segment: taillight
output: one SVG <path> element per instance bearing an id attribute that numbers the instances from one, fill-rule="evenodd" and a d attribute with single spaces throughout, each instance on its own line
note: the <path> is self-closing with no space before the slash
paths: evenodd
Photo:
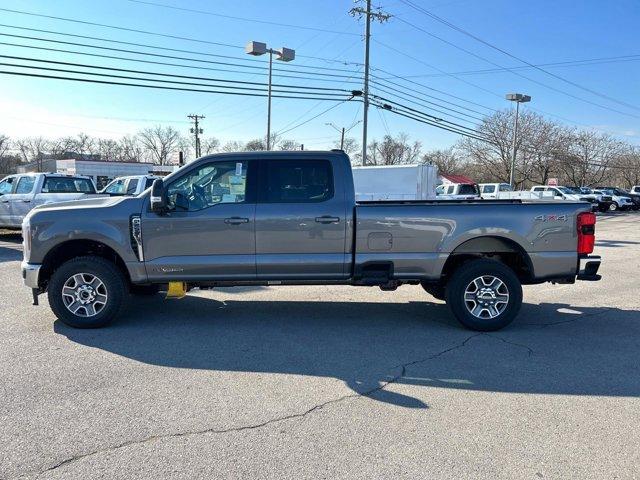
<path id="1" fill-rule="evenodd" d="M 578 235 L 577 254 L 588 254 L 593 253 L 595 241 L 595 229 L 596 217 L 594 213 L 590 212 L 583 212 L 578 214 L 577 219 L 577 229 Z"/>

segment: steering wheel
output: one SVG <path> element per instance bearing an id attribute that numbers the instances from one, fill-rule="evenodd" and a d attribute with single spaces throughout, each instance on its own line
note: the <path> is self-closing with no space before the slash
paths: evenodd
<path id="1" fill-rule="evenodd" d="M 204 187 L 196 184 L 192 184 L 191 191 L 188 197 L 189 199 L 190 205 L 192 205 L 194 209 L 200 209 L 207 205 L 206 198 L 206 191 Z"/>

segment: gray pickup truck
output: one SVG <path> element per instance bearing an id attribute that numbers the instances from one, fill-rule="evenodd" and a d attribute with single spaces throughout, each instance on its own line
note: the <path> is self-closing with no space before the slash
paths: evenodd
<path id="1" fill-rule="evenodd" d="M 156 179 L 151 189 L 137 196 L 91 199 L 38 207 L 23 222 L 24 254 L 22 273 L 26 285 L 33 289 L 35 305 L 39 295 L 47 290 L 50 307 L 59 319 L 74 327 L 102 327 L 118 316 L 131 294 L 150 294 L 166 287 L 169 296 L 180 296 L 190 289 L 245 285 L 283 285 L 336 284 L 379 287 L 391 291 L 403 284 L 421 284 L 428 293 L 446 302 L 457 319 L 468 328 L 485 331 L 500 329 L 515 319 L 522 302 L 522 285 L 546 282 L 574 283 L 576 279 L 597 280 L 600 257 L 590 255 L 594 246 L 595 217 L 588 203 L 551 201 L 526 203 L 518 200 L 382 201 L 356 202 L 349 157 L 341 151 L 299 151 L 291 152 L 254 152 L 219 154 L 200 158 L 163 179 Z"/>

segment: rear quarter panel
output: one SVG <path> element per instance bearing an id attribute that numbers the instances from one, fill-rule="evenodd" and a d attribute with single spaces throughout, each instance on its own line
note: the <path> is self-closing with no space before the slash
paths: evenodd
<path id="1" fill-rule="evenodd" d="M 454 250 L 468 240 L 480 237 L 498 237 L 514 241 L 529 255 L 536 279 L 542 279 L 575 273 L 577 262 L 576 246 L 577 242 L 576 217 L 579 212 L 590 210 L 590 204 L 562 202 L 494 203 L 488 201 L 475 203 L 383 204 L 356 205 L 355 268 L 368 262 L 379 261 L 393 261 L 395 278 L 436 279 L 440 277 L 445 261 Z M 380 238 L 390 239 L 386 245 Z"/>

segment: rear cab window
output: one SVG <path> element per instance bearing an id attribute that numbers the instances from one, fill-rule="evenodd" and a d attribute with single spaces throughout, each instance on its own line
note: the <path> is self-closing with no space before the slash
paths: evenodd
<path id="1" fill-rule="evenodd" d="M 85 178 L 69 177 L 46 177 L 42 189 L 42 193 L 95 193 L 95 189 L 91 181 Z"/>
<path id="2" fill-rule="evenodd" d="M 267 180 L 263 187 L 261 198 L 263 202 L 272 203 L 315 203 L 330 200 L 334 195 L 333 171 L 329 160 L 306 160 L 302 161 L 290 160 L 269 160 L 266 164 L 267 169 L 266 176 Z"/>
<path id="3" fill-rule="evenodd" d="M 495 191 L 495 185 L 487 185 L 483 186 L 483 193 L 494 193 Z"/>

